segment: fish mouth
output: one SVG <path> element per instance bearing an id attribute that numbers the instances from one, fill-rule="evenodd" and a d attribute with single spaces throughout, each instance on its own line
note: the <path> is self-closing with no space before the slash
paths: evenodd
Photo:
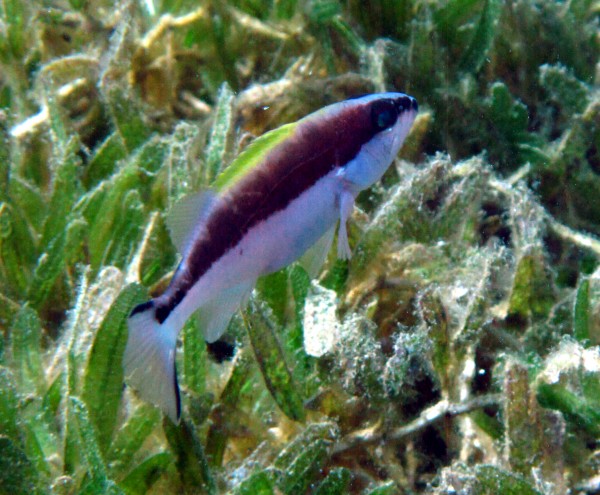
<path id="1" fill-rule="evenodd" d="M 419 111 L 411 109 L 402 113 L 398 118 L 398 121 L 396 125 L 397 131 L 393 133 L 393 136 L 389 147 L 390 151 L 397 148 L 399 150 L 398 143 L 402 144 L 406 137 L 410 132 L 413 123 Z M 412 99 L 416 104 L 416 100 Z"/>

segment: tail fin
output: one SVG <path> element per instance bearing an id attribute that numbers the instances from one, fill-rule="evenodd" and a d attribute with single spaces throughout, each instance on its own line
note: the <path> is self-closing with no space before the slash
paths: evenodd
<path id="1" fill-rule="evenodd" d="M 124 375 L 131 386 L 138 391 L 141 398 L 160 407 L 169 417 L 176 424 L 179 420 L 181 410 L 179 390 L 175 366 L 176 337 L 177 332 L 158 322 L 155 317 L 155 311 L 153 301 L 149 301 L 134 308 L 128 320 L 129 334 L 123 360 Z"/>

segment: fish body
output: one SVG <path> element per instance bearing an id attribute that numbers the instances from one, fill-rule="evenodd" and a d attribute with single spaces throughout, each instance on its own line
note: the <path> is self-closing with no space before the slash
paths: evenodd
<path id="1" fill-rule="evenodd" d="M 315 275 L 330 248 L 338 222 L 338 257 L 350 258 L 346 226 L 358 193 L 380 179 L 393 160 L 410 129 L 418 110 L 416 100 L 402 93 L 383 93 L 364 96 L 330 105 L 294 123 L 285 125 L 258 138 L 215 180 L 214 189 L 185 198 L 174 208 L 169 221 L 172 236 L 183 257 L 166 291 L 160 296 L 134 308 L 128 320 L 129 334 L 124 357 L 124 370 L 129 382 L 144 399 L 157 405 L 176 422 L 180 415 L 180 404 L 175 367 L 175 352 L 177 335 L 190 315 L 199 309 L 200 324 L 207 342 L 214 342 L 222 335 L 235 311 L 239 309 L 255 285 L 257 278 L 280 269 L 301 257 L 310 274 Z"/>

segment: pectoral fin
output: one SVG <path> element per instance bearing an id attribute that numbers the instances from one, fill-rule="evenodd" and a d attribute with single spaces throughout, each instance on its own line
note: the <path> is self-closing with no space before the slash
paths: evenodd
<path id="1" fill-rule="evenodd" d="M 347 221 L 351 215 L 354 208 L 354 197 L 349 191 L 343 191 L 339 198 L 340 216 L 340 220 L 338 232 L 338 241 L 337 248 L 338 258 L 343 259 L 350 259 L 352 255 L 348 240 L 347 225 Z"/>

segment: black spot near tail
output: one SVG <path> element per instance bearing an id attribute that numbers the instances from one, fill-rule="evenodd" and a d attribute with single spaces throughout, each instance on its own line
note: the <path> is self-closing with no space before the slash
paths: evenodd
<path id="1" fill-rule="evenodd" d="M 220 363 L 231 360 L 235 354 L 236 349 L 235 344 L 230 343 L 224 340 L 218 340 L 211 343 L 206 343 L 208 352 L 210 356 L 215 362 Z"/>
<path id="2" fill-rule="evenodd" d="M 144 312 L 149 309 L 154 307 L 154 300 L 150 300 L 138 305 L 131 311 L 130 316 L 130 317 L 135 315 L 136 314 Z"/>

